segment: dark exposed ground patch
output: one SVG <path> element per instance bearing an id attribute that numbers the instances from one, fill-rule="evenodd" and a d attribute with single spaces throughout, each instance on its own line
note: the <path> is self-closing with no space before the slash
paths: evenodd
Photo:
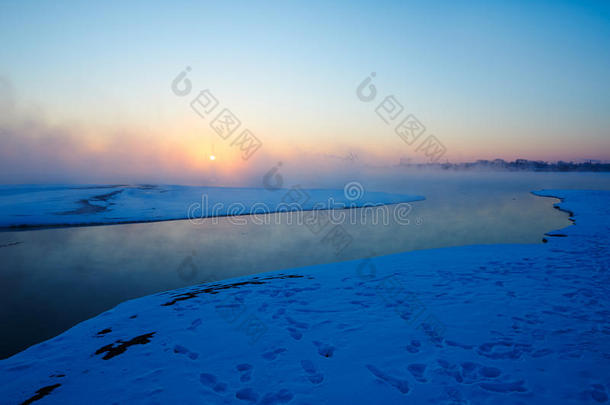
<path id="1" fill-rule="evenodd" d="M 0 248 L 4 248 L 12 246 L 14 246 L 24 243 L 20 241 L 16 241 L 18 242 L 11 242 L 4 244 L 0 244 Z"/>
<path id="2" fill-rule="evenodd" d="M 169 306 L 173 305 L 177 302 L 195 298 L 202 294 L 216 294 L 221 290 L 237 288 L 247 285 L 259 285 L 266 284 L 266 281 L 276 279 L 302 278 L 305 276 L 299 275 L 283 275 L 271 276 L 262 278 L 254 277 L 252 281 L 245 281 L 226 284 L 217 284 L 198 289 L 185 293 L 175 295 L 172 300 L 160 305 L 165 306 Z"/>
<path id="3" fill-rule="evenodd" d="M 123 340 L 118 340 L 114 343 L 104 346 L 96 351 L 95 354 L 98 355 L 103 353 L 107 353 L 101 359 L 108 360 L 125 352 L 128 347 L 135 345 L 141 345 L 149 343 L 156 332 L 152 332 L 150 333 L 138 336 L 126 342 L 121 341 Z"/>
<path id="4" fill-rule="evenodd" d="M 113 184 L 109 185 L 105 185 L 89 186 L 73 187 L 69 187 L 69 189 L 105 189 L 114 188 L 125 187 L 129 187 L 129 185 L 125 184 Z"/>
<path id="5" fill-rule="evenodd" d="M 121 190 L 112 191 L 112 192 L 91 197 L 91 198 L 79 200 L 78 202 L 81 206 L 74 210 L 56 213 L 56 215 L 76 215 L 97 213 L 106 211 L 109 205 L 113 204 L 108 202 L 108 200 L 118 194 L 123 192 L 122 188 Z M 103 206 L 99 205 L 92 204 L 92 202 L 99 202 L 108 203 L 108 204 Z"/>
<path id="6" fill-rule="evenodd" d="M 105 328 L 107 329 L 102 330 L 98 332 L 97 331 L 97 336 L 102 336 L 106 334 L 111 332 L 113 330 L 110 328 Z"/>
<path id="7" fill-rule="evenodd" d="M 90 198 L 89 200 L 97 201 L 101 201 L 106 202 L 112 197 L 122 192 L 123 192 L 122 188 L 121 190 L 112 191 L 112 192 L 100 195 L 95 196 Z"/>
<path id="8" fill-rule="evenodd" d="M 23 402 L 22 405 L 27 405 L 39 400 L 50 394 L 52 391 L 61 386 L 61 384 L 57 383 L 59 384 L 56 384 L 44 387 L 37 390 L 35 395 Z"/>

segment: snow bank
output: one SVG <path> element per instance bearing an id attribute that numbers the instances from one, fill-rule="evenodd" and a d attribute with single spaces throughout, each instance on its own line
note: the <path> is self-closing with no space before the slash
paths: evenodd
<path id="1" fill-rule="evenodd" d="M 610 383 L 610 303 L 608 266 L 610 191 L 542 191 L 538 195 L 562 197 L 561 209 L 572 211 L 575 225 L 546 235 L 547 243 L 538 245 L 490 245 L 435 249 L 268 273 L 186 288 L 129 301 L 48 341 L 0 362 L 0 397 L 3 403 L 19 403 L 33 398 L 42 403 L 119 403 L 366 404 L 423 403 L 446 404 L 574 404 L 607 402 Z"/>
<path id="2" fill-rule="evenodd" d="M 421 200 L 422 196 L 402 195 L 366 191 L 356 182 L 356 187 L 343 190 L 302 189 L 297 187 L 290 189 L 270 189 L 142 185 L 136 186 L 113 185 L 107 186 L 0 186 L 0 228 L 15 227 L 82 225 L 158 221 L 192 218 L 196 219 L 219 216 L 269 213 L 283 211 L 359 207 L 382 204 L 395 204 Z"/>

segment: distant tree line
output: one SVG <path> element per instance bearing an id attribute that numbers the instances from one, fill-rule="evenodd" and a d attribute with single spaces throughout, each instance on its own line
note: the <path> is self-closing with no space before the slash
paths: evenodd
<path id="1" fill-rule="evenodd" d="M 590 160 L 583 162 L 564 162 L 566 161 L 549 162 L 536 160 L 518 159 L 512 162 L 508 162 L 502 159 L 486 160 L 478 160 L 474 162 L 460 163 L 431 163 L 413 164 L 401 159 L 400 166 L 432 169 L 433 168 L 445 170 L 496 170 L 519 171 L 559 172 L 610 172 L 610 163 L 603 163 L 599 161 Z"/>

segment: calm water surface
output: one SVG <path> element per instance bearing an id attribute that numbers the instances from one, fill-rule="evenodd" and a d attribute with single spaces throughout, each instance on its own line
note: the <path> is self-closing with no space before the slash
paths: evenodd
<path id="1" fill-rule="evenodd" d="M 324 238 L 325 232 L 316 234 L 289 214 L 271 214 L 263 225 L 249 217 L 241 217 L 239 225 L 227 218 L 211 219 L 196 224 L 186 221 L 38 230 L 0 233 L 0 323 L 2 327 L 0 358 L 7 357 L 59 333 L 126 300 L 161 291 L 199 283 L 267 271 L 422 249 L 473 244 L 504 243 L 541 243 L 543 233 L 570 225 L 566 214 L 551 207 L 559 200 L 534 196 L 529 191 L 544 188 L 610 189 L 610 176 L 606 174 L 538 173 L 450 174 L 415 174 L 398 179 L 371 176 L 361 183 L 371 190 L 424 195 L 427 200 L 413 203 L 409 225 L 400 225 L 391 219 L 388 225 L 345 221 L 342 225 L 351 238 L 351 243 L 340 253 Z"/>

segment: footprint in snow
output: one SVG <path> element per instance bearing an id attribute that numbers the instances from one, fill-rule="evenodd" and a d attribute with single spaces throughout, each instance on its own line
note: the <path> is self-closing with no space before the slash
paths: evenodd
<path id="1" fill-rule="evenodd" d="M 255 403 L 258 401 L 259 395 L 251 388 L 245 388 L 236 392 L 235 398 L 248 402 Z"/>
<path id="2" fill-rule="evenodd" d="M 216 376 L 212 374 L 206 373 L 200 373 L 200 380 L 201 384 L 209 388 L 218 393 L 222 393 L 226 392 L 228 387 L 226 383 L 218 381 Z"/>
<path id="3" fill-rule="evenodd" d="M 281 404 L 286 403 L 291 401 L 294 396 L 293 393 L 285 389 L 282 389 L 278 391 L 273 393 L 268 393 L 263 397 L 259 403 L 261 405 L 270 405 Z"/>
<path id="4" fill-rule="evenodd" d="M 185 347 L 180 345 L 175 345 L 173 350 L 175 354 L 180 354 L 188 356 L 190 359 L 194 360 L 198 358 L 200 354 L 191 351 Z"/>
<path id="5" fill-rule="evenodd" d="M 278 355 L 286 351 L 288 349 L 283 348 L 279 348 L 262 354 L 262 357 L 269 361 L 274 360 L 276 359 Z"/>
<path id="6" fill-rule="evenodd" d="M 244 364 L 240 364 L 236 366 L 237 371 L 241 374 L 240 377 L 240 381 L 242 382 L 246 382 L 251 380 L 251 378 L 253 367 L 252 365 L 245 363 Z"/>
<path id="7" fill-rule="evenodd" d="M 411 364 L 407 367 L 409 371 L 418 382 L 423 383 L 427 382 L 427 381 L 424 377 L 424 373 L 426 368 L 426 364 L 413 363 L 415 364 Z"/>
<path id="8" fill-rule="evenodd" d="M 420 341 L 416 340 L 412 340 L 411 343 L 405 348 L 411 353 L 418 353 L 420 350 L 421 345 Z"/>
<path id="9" fill-rule="evenodd" d="M 309 360 L 302 360 L 301 365 L 303 369 L 307 374 L 307 377 L 311 383 L 316 384 L 320 384 L 324 379 L 324 375 L 318 372 L 313 362 Z"/>
<path id="10" fill-rule="evenodd" d="M 334 353 L 335 347 L 331 345 L 317 341 L 312 342 L 317 346 L 319 354 L 324 357 L 332 357 Z"/>
<path id="11" fill-rule="evenodd" d="M 378 379 L 390 385 L 400 391 L 401 393 L 406 394 L 410 391 L 409 385 L 407 380 L 400 379 L 392 376 L 385 372 L 372 365 L 366 365 L 367 369 Z"/>

